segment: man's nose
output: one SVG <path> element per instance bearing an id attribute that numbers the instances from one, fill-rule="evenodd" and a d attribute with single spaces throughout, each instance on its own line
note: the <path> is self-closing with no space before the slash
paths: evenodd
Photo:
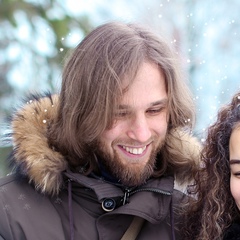
<path id="1" fill-rule="evenodd" d="M 139 115 L 141 116 L 136 116 L 130 121 L 129 125 L 129 129 L 127 133 L 130 138 L 143 143 L 148 141 L 151 137 L 151 132 L 149 124 L 149 119 L 147 119 L 145 115 Z"/>

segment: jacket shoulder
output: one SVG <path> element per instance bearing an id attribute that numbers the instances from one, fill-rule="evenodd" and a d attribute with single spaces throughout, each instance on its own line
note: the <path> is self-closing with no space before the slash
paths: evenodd
<path id="1" fill-rule="evenodd" d="M 10 174 L 4 177 L 0 178 L 0 191 L 1 193 L 1 188 L 2 188 L 7 185 L 15 181 L 16 181 L 16 177 L 15 174 Z"/>
<path id="2" fill-rule="evenodd" d="M 49 239 L 48 236 L 57 236 L 51 239 L 63 239 L 64 234 L 61 228 L 62 223 L 57 210 L 56 207 L 60 202 L 56 202 L 57 196 L 53 198 L 37 190 L 29 179 L 25 178 L 19 179 L 15 173 L 6 177 L 0 179 L 0 238 L 7 239 Z M 39 224 L 46 230 L 42 232 Z M 49 227 L 49 220 L 51 220 L 51 224 Z M 53 230 L 58 228 L 58 231 Z"/>
<path id="3" fill-rule="evenodd" d="M 21 194 L 25 194 L 25 192 L 36 192 L 33 186 L 30 184 L 28 179 L 23 177 L 19 178 L 21 177 L 17 176 L 19 175 L 14 173 L 1 178 L 0 179 L 0 200 L 5 201 L 3 202 L 8 202 L 9 199 L 17 198 L 17 195 Z"/>

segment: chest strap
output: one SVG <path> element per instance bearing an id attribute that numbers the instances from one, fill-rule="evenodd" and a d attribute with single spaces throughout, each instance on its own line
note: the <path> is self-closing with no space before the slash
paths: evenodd
<path id="1" fill-rule="evenodd" d="M 130 225 L 122 237 L 121 240 L 135 240 L 137 236 L 140 231 L 144 221 L 144 219 L 137 216 L 136 215 L 133 219 L 132 223 Z"/>

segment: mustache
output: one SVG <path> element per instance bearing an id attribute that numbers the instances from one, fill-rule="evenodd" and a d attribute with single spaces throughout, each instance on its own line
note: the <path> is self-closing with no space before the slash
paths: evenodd
<path id="1" fill-rule="evenodd" d="M 117 139 L 112 142 L 112 145 L 124 145 L 133 147 L 135 146 L 137 147 L 142 146 L 146 146 L 155 141 L 159 139 L 156 137 L 151 137 L 151 138 L 144 142 L 140 142 L 132 139 Z"/>

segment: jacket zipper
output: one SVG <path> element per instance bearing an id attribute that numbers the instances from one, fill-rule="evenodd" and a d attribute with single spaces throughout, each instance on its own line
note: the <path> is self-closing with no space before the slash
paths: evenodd
<path id="1" fill-rule="evenodd" d="M 154 188 L 139 188 L 141 189 L 136 189 L 130 192 L 130 195 L 132 195 L 138 192 L 146 191 L 151 192 L 158 193 L 170 196 L 172 195 L 172 192 L 168 191 L 166 191 Z"/>
<path id="2" fill-rule="evenodd" d="M 130 196 L 138 192 L 146 191 L 151 192 L 157 193 L 169 196 L 173 195 L 172 194 L 172 192 L 162 190 L 154 188 L 141 188 L 133 190 L 134 189 L 129 188 L 125 188 L 124 193 L 124 195 L 122 201 L 122 205 L 124 205 L 130 202 L 129 201 Z"/>

